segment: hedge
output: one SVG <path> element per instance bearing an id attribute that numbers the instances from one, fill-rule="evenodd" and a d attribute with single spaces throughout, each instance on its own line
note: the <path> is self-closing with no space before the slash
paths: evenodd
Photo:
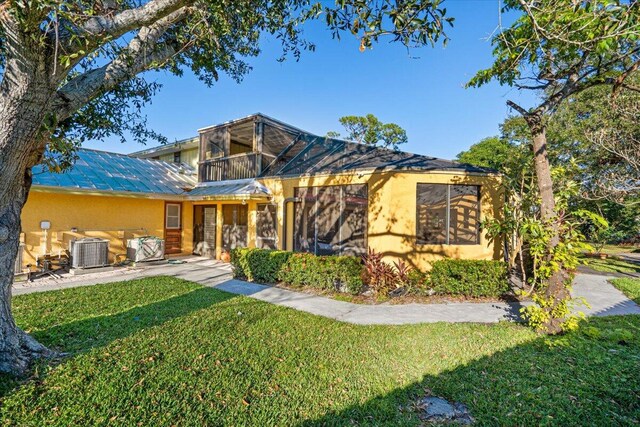
<path id="1" fill-rule="evenodd" d="M 231 251 L 231 262 L 234 268 L 234 277 L 256 282 L 269 283 L 275 283 L 279 281 L 279 275 L 284 266 L 292 254 L 291 252 L 274 250 L 251 248 L 239 248 Z"/>
<path id="2" fill-rule="evenodd" d="M 443 259 L 434 262 L 429 273 L 428 284 L 436 294 L 449 295 L 461 295 L 469 297 L 498 297 L 506 293 L 511 289 L 508 281 L 506 265 L 503 261 Z"/>
<path id="3" fill-rule="evenodd" d="M 263 283 L 282 283 L 289 286 L 300 287 L 306 286 L 322 290 L 345 292 L 356 294 L 363 292 L 365 288 L 363 281 L 363 264 L 361 258 L 350 256 L 318 256 L 306 253 L 295 253 L 284 251 L 252 248 L 232 249 L 231 262 L 234 268 L 234 277 L 241 279 Z M 410 274 L 411 280 L 404 285 L 410 294 L 420 294 L 430 292 L 441 295 L 457 295 L 469 297 L 499 297 L 510 290 L 505 263 L 501 261 L 444 259 L 433 262 L 430 273 L 421 273 L 415 270 Z"/>
<path id="4" fill-rule="evenodd" d="M 232 249 L 231 256 L 231 262 L 234 268 L 234 277 L 262 283 L 274 283 L 281 282 L 287 285 L 300 287 L 307 286 L 323 290 L 334 290 L 356 294 L 363 291 L 362 272 L 362 263 L 360 258 L 349 256 L 317 256 L 312 254 L 253 248 Z"/>
<path id="5" fill-rule="evenodd" d="M 351 256 L 318 256 L 306 253 L 296 253 L 291 256 L 280 273 L 280 281 L 292 286 L 308 286 L 324 290 L 336 290 L 353 294 L 360 294 L 363 290 L 363 282 L 362 278 L 363 266 L 360 258 Z"/>

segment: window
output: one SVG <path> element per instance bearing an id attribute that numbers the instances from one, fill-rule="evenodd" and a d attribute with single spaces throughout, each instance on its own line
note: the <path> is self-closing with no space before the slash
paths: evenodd
<path id="1" fill-rule="evenodd" d="M 366 185 L 349 185 L 345 186 L 335 186 L 304 188 L 296 188 L 295 194 L 301 201 L 295 204 L 294 219 L 294 251 L 309 252 L 319 255 L 341 254 L 348 255 L 360 255 L 366 253 L 366 241 L 368 198 Z"/>
<path id="2" fill-rule="evenodd" d="M 277 213 L 276 205 L 272 204 L 257 204 L 256 231 L 256 245 L 258 248 L 273 249 L 277 249 L 277 220 L 276 211 Z"/>
<path id="3" fill-rule="evenodd" d="M 166 229 L 180 229 L 181 225 L 180 216 L 181 204 L 166 204 Z"/>
<path id="4" fill-rule="evenodd" d="M 480 243 L 479 223 L 480 219 L 480 186 L 470 185 L 423 184 L 417 184 L 417 207 L 416 218 L 417 228 L 416 232 L 418 244 L 438 244 L 471 245 Z"/>
<path id="5" fill-rule="evenodd" d="M 173 162 L 176 163 L 181 163 L 181 152 L 179 151 L 175 152 L 174 153 L 173 158 Z"/>

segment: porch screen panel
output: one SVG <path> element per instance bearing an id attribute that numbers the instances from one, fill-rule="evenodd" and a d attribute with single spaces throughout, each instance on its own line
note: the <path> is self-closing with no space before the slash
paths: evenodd
<path id="1" fill-rule="evenodd" d="M 365 255 L 367 247 L 367 224 L 368 194 L 366 185 L 351 185 L 343 187 L 343 208 L 340 233 L 341 239 L 340 245 L 342 254 L 347 255 Z"/>
<path id="2" fill-rule="evenodd" d="M 310 252 L 315 253 L 315 204 L 315 195 L 314 188 L 296 188 L 294 195 L 302 200 L 294 205 L 294 251 L 299 252 Z"/>
<path id="3" fill-rule="evenodd" d="M 317 188 L 316 200 L 317 206 L 315 219 L 316 223 L 316 255 L 332 255 L 340 252 L 340 230 L 341 216 L 343 209 L 341 193 L 342 187 L 334 186 Z"/>
<path id="4" fill-rule="evenodd" d="M 209 206 L 203 208 L 203 239 L 205 243 L 204 251 L 205 251 L 211 256 L 215 256 L 216 240 L 216 206 Z"/>
<path id="5" fill-rule="evenodd" d="M 479 204 L 479 187 L 471 185 L 450 185 L 450 198 L 449 243 L 462 245 L 479 244 Z"/>
<path id="6" fill-rule="evenodd" d="M 277 212 L 276 205 L 270 204 L 257 204 L 256 231 L 256 245 L 258 248 L 273 249 L 277 249 Z"/>
<path id="7" fill-rule="evenodd" d="M 348 255 L 358 255 L 366 253 L 367 215 L 368 208 L 367 185 L 350 185 L 348 186 L 335 186 L 304 188 L 296 188 L 295 194 L 300 200 L 294 207 L 294 251 L 309 252 L 321 255 L 341 254 Z"/>
<path id="8" fill-rule="evenodd" d="M 232 249 L 246 247 L 247 245 L 248 219 L 248 209 L 247 205 L 234 204 L 232 205 L 222 205 L 223 219 L 223 243 L 224 249 L 230 250 Z"/>
<path id="9" fill-rule="evenodd" d="M 447 195 L 448 189 L 446 184 L 418 184 L 417 189 L 417 220 L 417 242 L 420 244 L 447 244 L 447 239 L 446 227 L 447 219 Z"/>

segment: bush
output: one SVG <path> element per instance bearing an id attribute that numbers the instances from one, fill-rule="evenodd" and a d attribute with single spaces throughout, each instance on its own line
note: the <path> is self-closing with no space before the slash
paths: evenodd
<path id="1" fill-rule="evenodd" d="M 363 286 L 362 277 L 362 266 L 359 258 L 348 256 L 317 256 L 312 254 L 263 249 L 247 248 L 231 250 L 231 262 L 234 268 L 234 277 L 242 279 L 264 283 L 273 283 L 280 282 L 292 286 L 307 286 L 323 290 L 334 290 L 356 294 L 361 293 Z"/>
<path id="2" fill-rule="evenodd" d="M 430 285 L 436 294 L 461 295 L 469 297 L 498 297 L 508 292 L 510 288 L 507 276 L 507 268 L 505 263 L 501 261 L 444 259 L 435 261 L 429 274 L 430 278 Z"/>
<path id="3" fill-rule="evenodd" d="M 297 253 L 292 255 L 280 273 L 279 279 L 284 283 L 293 286 L 307 286 L 323 290 L 334 290 L 354 294 L 358 294 L 363 290 L 362 271 L 363 267 L 359 258 L 350 256 L 320 256 L 304 253 Z"/>
<path id="4" fill-rule="evenodd" d="M 253 248 L 232 249 L 231 256 L 231 262 L 234 267 L 234 277 L 251 281 L 266 283 L 274 283 L 278 281 L 279 274 L 283 267 L 291 256 L 292 252 Z"/>

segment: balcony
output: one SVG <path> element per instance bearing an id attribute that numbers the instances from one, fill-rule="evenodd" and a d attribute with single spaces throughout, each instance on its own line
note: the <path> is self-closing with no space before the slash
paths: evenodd
<path id="1" fill-rule="evenodd" d="M 199 178 L 200 182 L 222 181 L 227 180 L 254 178 L 258 176 L 259 172 L 259 154 L 251 152 L 252 153 L 244 153 L 216 159 L 207 160 L 199 164 Z"/>

